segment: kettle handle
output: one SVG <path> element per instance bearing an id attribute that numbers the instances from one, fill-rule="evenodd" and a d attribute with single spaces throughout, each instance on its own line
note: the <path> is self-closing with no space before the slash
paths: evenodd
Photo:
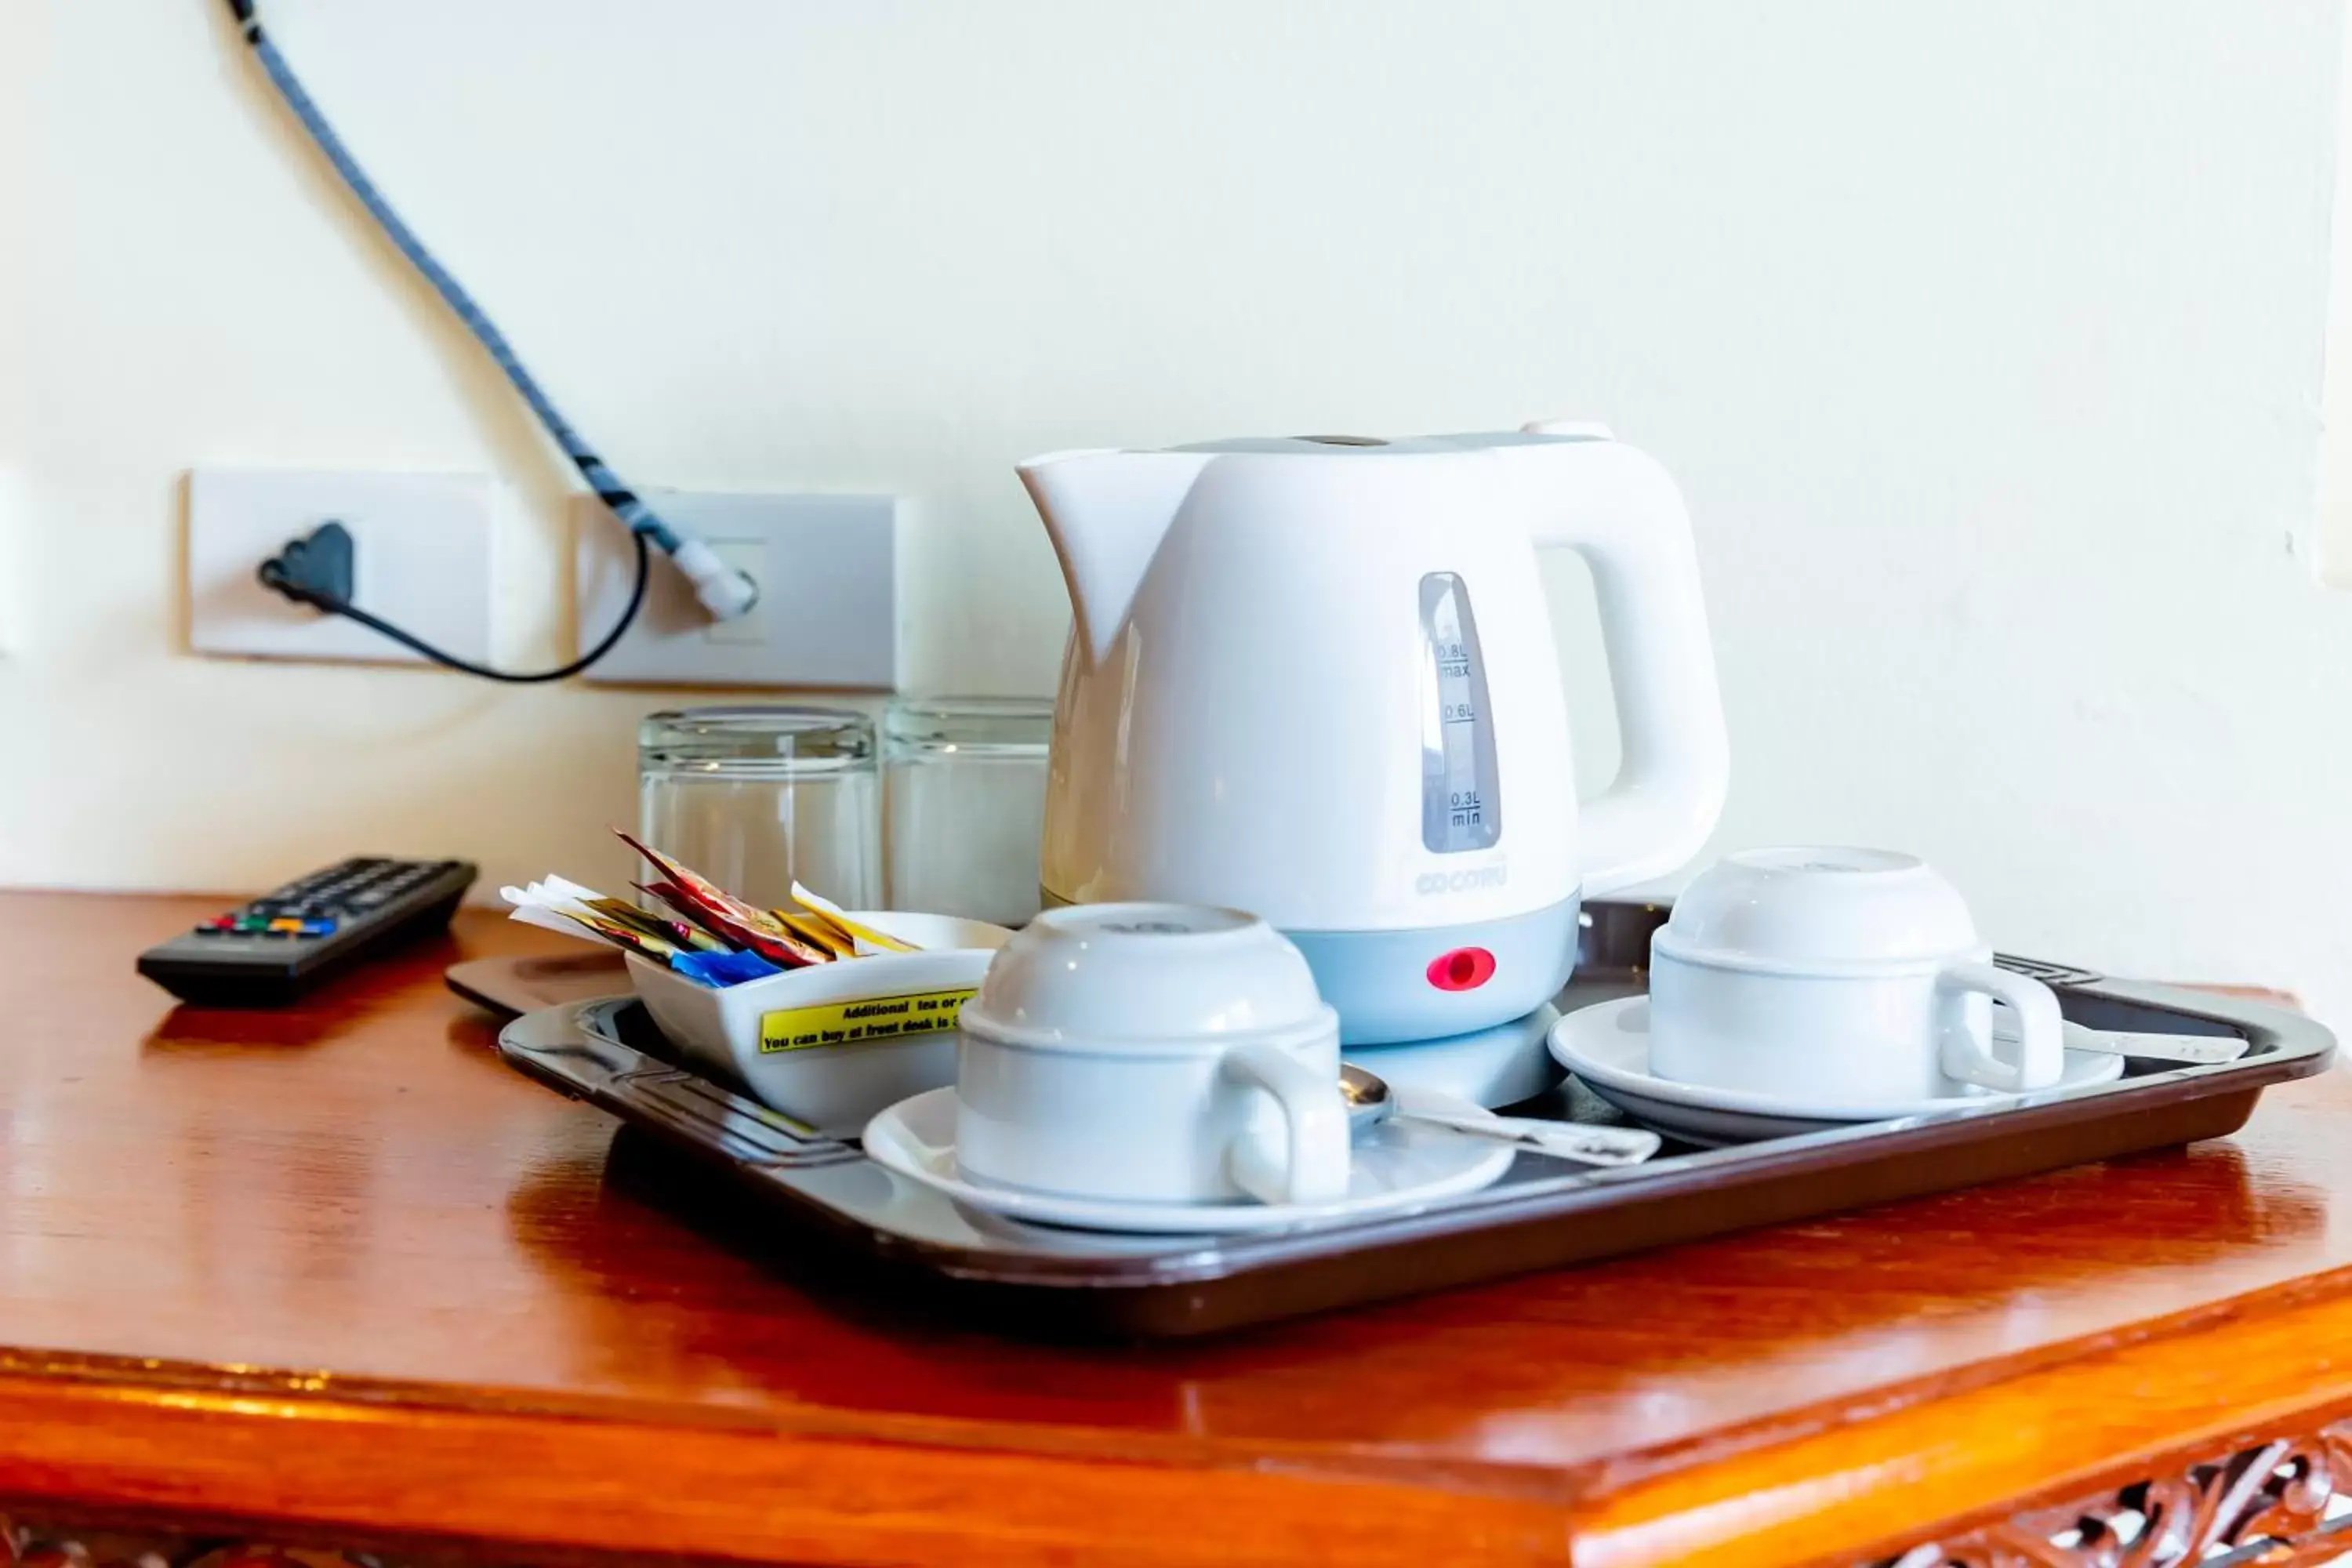
<path id="1" fill-rule="evenodd" d="M 1717 825 L 1728 784 L 1727 742 L 1691 527 L 1679 490 L 1663 467 L 1644 453 L 1609 438 L 1534 444 L 1510 449 L 1533 457 L 1535 543 L 1575 549 L 1591 570 L 1622 737 L 1622 767 L 1608 790 L 1580 806 L 1580 866 L 1584 897 L 1609 893 L 1676 869 L 1696 854 Z M 1529 433 L 1584 434 L 1590 428 L 1536 425 Z"/>

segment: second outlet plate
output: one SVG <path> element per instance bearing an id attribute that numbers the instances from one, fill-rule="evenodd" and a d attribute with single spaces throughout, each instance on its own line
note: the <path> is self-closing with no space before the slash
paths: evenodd
<path id="1" fill-rule="evenodd" d="M 676 566 L 656 551 L 645 608 L 622 641 L 585 674 L 587 680 L 623 684 L 894 689 L 897 684 L 896 502 L 889 497 L 743 495 L 646 491 L 646 499 L 662 516 L 696 534 L 759 584 L 761 597 L 749 615 L 722 624 L 710 621 Z M 583 653 L 604 636 L 627 603 L 633 557 L 625 531 L 594 499 L 583 496 L 573 507 L 578 569 L 576 636 Z"/>

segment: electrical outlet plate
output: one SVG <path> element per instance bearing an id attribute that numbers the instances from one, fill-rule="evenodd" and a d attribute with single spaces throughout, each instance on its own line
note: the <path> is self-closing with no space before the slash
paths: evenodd
<path id="1" fill-rule="evenodd" d="M 696 535 L 759 584 L 760 600 L 747 615 L 728 622 L 710 621 L 682 574 L 656 551 L 646 605 L 626 636 L 585 675 L 591 680 L 616 684 L 895 689 L 897 683 L 896 501 L 887 497 L 646 492 L 658 513 Z M 626 532 L 594 498 L 581 497 L 574 510 L 578 575 L 577 647 L 583 653 L 605 635 L 625 605 L 634 563 Z"/>
<path id="2" fill-rule="evenodd" d="M 286 544 L 331 518 L 349 528 L 355 543 L 355 604 L 453 654 L 478 660 L 487 657 L 489 632 L 490 548 L 497 505 L 497 487 L 482 477 L 394 473 L 200 468 L 189 474 L 186 550 L 190 647 L 199 654 L 309 660 L 423 663 L 423 657 L 367 627 L 289 601 L 256 581 L 257 567 Z"/>

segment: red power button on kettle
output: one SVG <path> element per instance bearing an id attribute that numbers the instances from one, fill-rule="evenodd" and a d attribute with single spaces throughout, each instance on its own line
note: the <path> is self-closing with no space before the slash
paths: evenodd
<path id="1" fill-rule="evenodd" d="M 1484 948 L 1469 947 L 1452 951 L 1434 959 L 1426 969 L 1426 977 L 1433 985 L 1442 990 L 1455 992 L 1472 990 L 1485 984 L 1494 973 L 1496 966 L 1494 955 Z"/>

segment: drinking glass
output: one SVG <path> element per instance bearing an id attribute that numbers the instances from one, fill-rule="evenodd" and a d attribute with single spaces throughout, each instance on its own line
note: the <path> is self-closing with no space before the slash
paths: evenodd
<path id="1" fill-rule="evenodd" d="M 936 697 L 896 700 L 885 713 L 886 892 L 889 907 L 957 915 L 1012 926 L 1024 924 L 1040 909 L 1039 866 L 1053 703 L 1036 699 Z"/>
<path id="2" fill-rule="evenodd" d="M 691 709 L 651 713 L 639 725 L 640 837 L 760 908 L 787 907 L 793 880 L 847 909 L 874 909 L 881 902 L 879 782 L 875 725 L 863 712 L 819 707 L 745 705 Z"/>

